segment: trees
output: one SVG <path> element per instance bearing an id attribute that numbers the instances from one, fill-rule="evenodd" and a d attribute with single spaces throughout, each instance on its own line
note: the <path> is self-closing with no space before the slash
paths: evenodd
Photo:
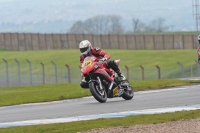
<path id="1" fill-rule="evenodd" d="M 145 33 L 164 32 L 168 30 L 169 28 L 169 26 L 166 26 L 164 25 L 165 21 L 163 18 L 158 18 L 153 20 L 148 24 L 143 23 L 140 19 L 136 18 L 132 18 L 133 33 Z"/>
<path id="2" fill-rule="evenodd" d="M 136 33 L 144 32 L 145 30 L 146 25 L 142 22 L 140 22 L 142 21 L 138 19 L 140 18 L 132 18 L 133 32 Z"/>
<path id="3" fill-rule="evenodd" d="M 87 19 L 84 21 L 76 21 L 70 28 L 68 32 L 70 33 L 79 34 L 123 34 L 125 30 L 124 29 L 121 23 L 121 16 L 117 15 L 98 15 Z M 133 29 L 131 33 L 141 33 L 164 32 L 168 30 L 170 26 L 166 26 L 164 25 L 165 21 L 163 18 L 158 18 L 153 20 L 148 24 L 143 23 L 139 18 L 132 18 L 132 25 Z"/>
<path id="4" fill-rule="evenodd" d="M 123 32 L 123 28 L 121 22 L 121 17 L 117 15 L 98 15 L 81 22 L 83 21 L 79 21 L 75 22 L 69 30 L 69 33 L 76 33 L 93 34 L 122 34 Z"/>
<path id="5" fill-rule="evenodd" d="M 169 28 L 169 26 L 165 26 L 164 24 L 165 20 L 162 18 L 158 18 L 153 20 L 152 20 L 150 24 L 147 26 L 146 27 L 145 31 L 148 32 L 163 32 L 168 30 Z"/>
<path id="6" fill-rule="evenodd" d="M 70 33 L 75 33 L 79 34 L 83 33 L 83 30 L 84 26 L 82 22 L 80 21 L 76 21 L 73 25 L 69 30 Z"/>

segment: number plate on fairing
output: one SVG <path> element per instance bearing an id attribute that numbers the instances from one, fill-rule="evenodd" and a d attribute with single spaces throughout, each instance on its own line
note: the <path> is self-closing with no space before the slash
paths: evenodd
<path id="1" fill-rule="evenodd" d="M 84 66 L 88 66 L 92 64 L 92 62 L 93 61 L 89 60 L 85 62 L 84 65 Z"/>
<path id="2" fill-rule="evenodd" d="M 118 94 L 118 87 L 115 87 L 113 90 L 113 97 L 117 96 Z"/>

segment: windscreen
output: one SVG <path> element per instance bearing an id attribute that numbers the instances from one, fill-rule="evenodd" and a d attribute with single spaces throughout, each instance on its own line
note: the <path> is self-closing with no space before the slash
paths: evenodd
<path id="1" fill-rule="evenodd" d="M 92 59 L 93 61 L 95 57 L 91 56 L 87 56 L 84 60 L 82 64 L 82 67 L 84 67 L 92 64 Z"/>

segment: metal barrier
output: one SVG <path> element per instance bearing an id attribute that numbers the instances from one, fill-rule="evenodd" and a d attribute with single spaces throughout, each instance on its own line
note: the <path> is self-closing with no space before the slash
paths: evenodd
<path id="1" fill-rule="evenodd" d="M 38 85 L 45 84 L 58 84 L 62 83 L 66 84 L 70 83 L 71 84 L 79 84 L 81 79 L 80 71 L 80 67 L 74 68 L 70 68 L 70 66 L 68 65 L 58 66 L 55 62 L 51 61 L 51 65 L 44 65 L 41 61 L 40 64 L 32 64 L 27 58 L 25 62 L 20 63 L 17 59 L 14 59 L 14 62 L 8 61 L 4 59 L 3 60 L 3 65 L 1 62 L 0 67 L 0 87 L 22 86 Z M 141 66 L 138 68 L 132 69 L 125 65 L 124 68 L 120 67 L 122 71 L 129 80 L 145 80 L 166 79 L 174 79 L 181 78 L 198 77 L 199 75 L 200 69 L 200 65 L 196 60 L 195 62 L 197 63 L 191 66 L 185 67 L 179 62 L 177 62 L 177 67 L 171 68 L 162 68 L 158 66 L 155 66 L 155 68 L 143 68 L 145 67 Z"/>

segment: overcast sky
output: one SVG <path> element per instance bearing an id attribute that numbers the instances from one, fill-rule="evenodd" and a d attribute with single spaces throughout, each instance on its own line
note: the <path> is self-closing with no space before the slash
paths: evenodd
<path id="1" fill-rule="evenodd" d="M 5 22 L 16 22 L 14 23 L 41 21 L 57 20 L 60 19 L 74 21 L 79 20 L 83 20 L 87 19 L 96 15 L 103 14 L 107 15 L 114 14 L 120 15 L 125 21 L 129 21 L 129 25 L 131 22 L 131 18 L 136 17 L 142 20 L 147 22 L 154 19 L 160 17 L 164 18 L 169 25 L 174 25 L 174 27 L 189 28 L 195 27 L 195 22 L 192 16 L 192 0 L 153 0 L 149 1 L 145 0 L 0 0 L 0 23 Z"/>

